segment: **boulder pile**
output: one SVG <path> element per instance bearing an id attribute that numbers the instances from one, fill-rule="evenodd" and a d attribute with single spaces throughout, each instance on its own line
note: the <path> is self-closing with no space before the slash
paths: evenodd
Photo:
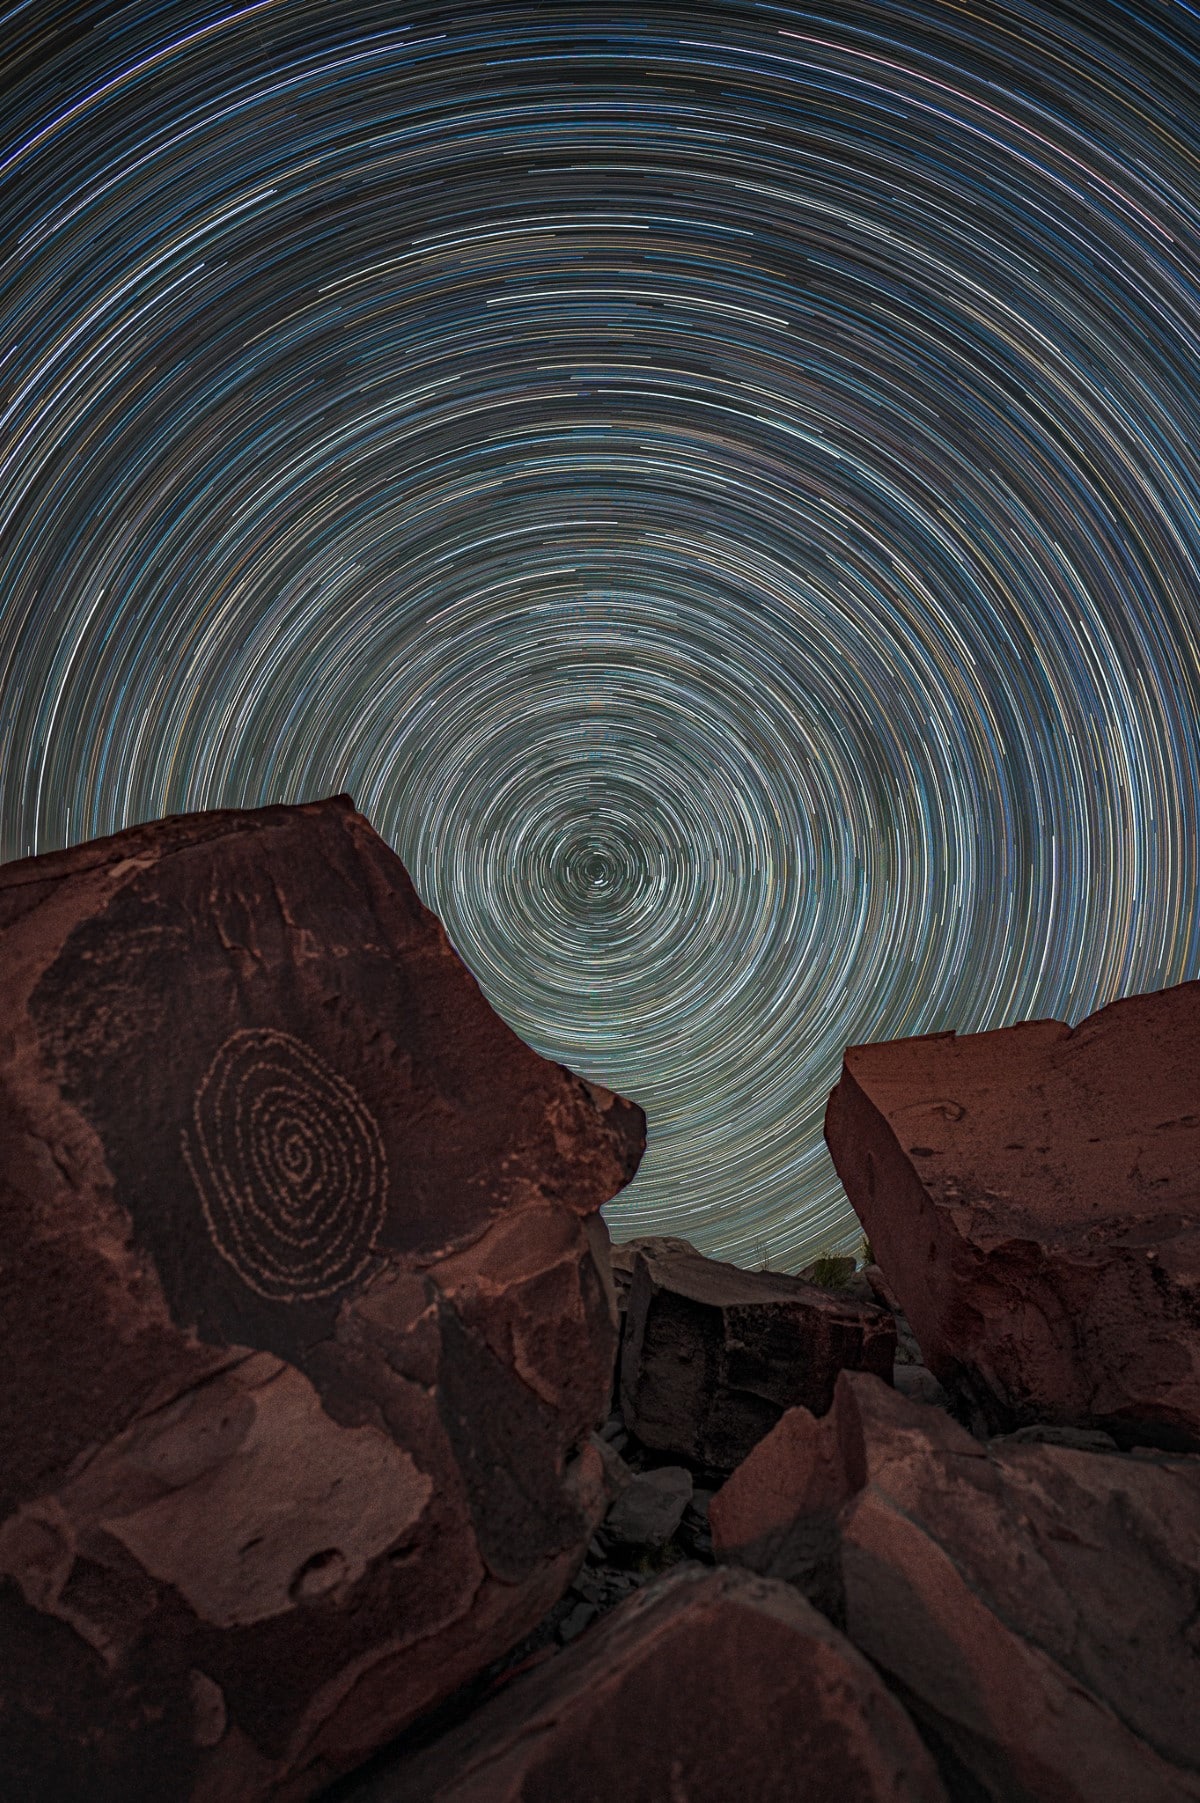
<path id="1" fill-rule="evenodd" d="M 1184 1803 L 1200 1796 L 1200 1459 L 1153 1451 L 1138 1457 L 1088 1443 L 1105 1437 L 1051 1428 L 980 1442 L 942 1411 L 910 1401 L 870 1375 L 844 1372 L 831 1411 L 819 1420 L 803 1408 L 788 1412 L 713 1499 L 709 1519 L 716 1558 L 796 1586 L 861 1651 L 906 1706 L 939 1762 L 951 1796 L 1085 1803 Z"/>
<path id="2" fill-rule="evenodd" d="M 1200 1223 L 1200 1157 L 1187 1167 L 1188 1099 L 1200 1061 L 1200 985 L 1107 1009 L 1074 1033 L 1054 1025 L 955 1041 L 949 1036 L 851 1050 L 828 1115 L 828 1138 L 875 1259 L 856 1271 L 827 1258 L 795 1279 L 730 1271 L 683 1242 L 643 1240 L 613 1250 L 626 1293 L 618 1406 L 599 1432 L 613 1502 L 568 1593 L 523 1646 L 429 1747 L 411 1743 L 373 1780 L 372 1803 L 476 1797 L 484 1771 L 518 1787 L 495 1792 L 538 1803 L 569 1791 L 588 1803 L 668 1797 L 694 1803 L 772 1795 L 770 1772 L 786 1771 L 780 1796 L 833 1802 L 875 1795 L 861 1769 L 809 1765 L 804 1713 L 792 1717 L 791 1756 L 777 1748 L 783 1685 L 806 1666 L 794 1643 L 748 1695 L 731 1674 L 705 1698 L 702 1722 L 662 1705 L 649 1738 L 663 1767 L 641 1762 L 647 1733 L 633 1699 L 658 1676 L 679 1678 L 666 1643 L 648 1673 L 637 1625 L 696 1568 L 749 1572 L 804 1599 L 904 1709 L 937 1776 L 901 1757 L 890 1784 L 969 1803 L 1200 1803 L 1200 1457 L 1186 1414 L 1197 1324 L 1193 1255 Z M 832 1380 L 831 1392 L 789 1405 L 728 1380 L 730 1348 L 763 1343 L 730 1325 L 752 1293 L 774 1317 L 793 1383 L 806 1368 Z M 709 1789 L 688 1753 L 707 1746 L 715 1722 L 723 1745 L 752 1747 L 755 1727 L 770 1761 L 739 1752 L 745 1781 L 719 1767 Z M 707 1425 L 741 1410 L 752 1444 L 730 1474 L 728 1446 Z M 875 1322 L 887 1323 L 840 1347 L 826 1364 L 829 1320 Z M 1054 1285 L 1094 1308 L 1078 1337 L 1053 1301 Z M 661 1471 L 657 1490 L 682 1512 L 665 1540 L 666 1509 L 632 1507 Z M 880 1721 L 847 1675 L 859 1732 Z M 723 1653 L 698 1636 L 693 1658 L 724 1674 Z M 1032 1054 L 1037 1046 L 1068 1062 L 1058 1080 Z M 890 1373 L 862 1354 L 873 1344 L 894 1350 Z M 1116 1074 L 1137 1065 L 1120 1110 Z M 640 1520 L 640 1548 L 623 1531 L 627 1518 Z M 814 1679 L 804 1711 L 825 1706 Z M 1013 1155 L 1042 1148 L 1011 1176 Z"/>
<path id="3" fill-rule="evenodd" d="M 634 1173 L 645 1139 L 638 1107 L 534 1055 L 495 1017 L 394 857 L 345 798 L 310 806 L 182 817 L 0 870 L 0 1803 L 676 1803 L 1200 1803 L 1200 984 L 1114 1004 L 1073 1031 L 1057 1023 L 851 1048 L 826 1118 L 829 1147 L 871 1244 L 870 1263 L 826 1257 L 797 1275 L 743 1271 L 661 1236 L 611 1248 L 599 1209 Z"/>

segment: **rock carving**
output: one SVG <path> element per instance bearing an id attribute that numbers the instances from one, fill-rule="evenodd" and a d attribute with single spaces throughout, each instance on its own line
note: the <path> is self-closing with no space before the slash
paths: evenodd
<path id="1" fill-rule="evenodd" d="M 388 1174 L 384 1145 L 376 1120 L 354 1087 L 296 1036 L 273 1029 L 242 1029 L 229 1036 L 218 1050 L 197 1089 L 191 1126 L 183 1135 L 184 1155 L 197 1189 L 209 1236 L 216 1250 L 254 1292 L 275 1301 L 309 1300 L 334 1294 L 358 1277 L 370 1261 L 386 1209 Z"/>

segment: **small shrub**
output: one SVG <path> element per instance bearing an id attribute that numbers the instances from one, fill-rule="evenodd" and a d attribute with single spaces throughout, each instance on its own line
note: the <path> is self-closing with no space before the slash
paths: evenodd
<path id="1" fill-rule="evenodd" d="M 853 1273 L 854 1261 L 846 1257 L 832 1254 L 822 1254 L 802 1271 L 801 1275 L 809 1282 L 825 1288 L 836 1289 L 845 1288 Z"/>

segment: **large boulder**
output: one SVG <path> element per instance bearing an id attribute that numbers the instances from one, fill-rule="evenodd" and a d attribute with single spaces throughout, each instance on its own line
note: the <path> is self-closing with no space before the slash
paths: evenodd
<path id="1" fill-rule="evenodd" d="M 834 1406 L 822 1420 L 801 1408 L 787 1413 L 713 1499 L 708 1516 L 717 1558 L 794 1584 L 835 1622 L 888 1680 L 936 1752 L 951 1795 L 983 1803 L 1197 1803 L 1200 1782 L 1200 1459 L 1163 1453 L 1098 1451 L 1026 1438 L 981 1443 L 943 1412 L 906 1399 L 871 1376 L 847 1372 L 839 1378 Z"/>
<path id="2" fill-rule="evenodd" d="M 628 1429 L 646 1446 L 685 1457 L 695 1464 L 721 1471 L 735 1467 L 789 1406 L 801 1404 L 819 1413 L 829 1407 L 838 1370 L 851 1365 L 890 1379 L 896 1338 L 892 1316 L 879 1307 L 782 1273 L 754 1272 L 709 1259 L 679 1242 L 644 1240 L 634 1255 L 621 1361 L 620 1406 Z"/>
<path id="3" fill-rule="evenodd" d="M 323 804 L 177 817 L 0 870 L 0 1332 L 0 1739 L 4 1798 L 242 1802 L 271 1794 L 299 1799 L 370 1751 L 518 1640 L 566 1588 L 607 1501 L 600 1458 L 587 1436 L 607 1406 L 617 1321 L 599 1207 L 633 1175 L 645 1140 L 642 1111 L 533 1054 L 493 1013 L 394 855 L 344 797 Z"/>
<path id="4" fill-rule="evenodd" d="M 1183 1450 L 1200 1444 L 1200 983 L 1116 1002 L 1074 1028 L 1048 1020 L 977 1035 L 946 1034 L 850 1048 L 826 1115 L 826 1137 L 838 1172 L 932 1370 L 980 1432 L 1004 1431 L 1037 1419 L 1096 1426 L 1126 1445 L 1142 1442 Z"/>
<path id="5" fill-rule="evenodd" d="M 790 1587 L 735 1571 L 715 1572 L 687 1564 L 624 1603 L 557 1657 L 518 1678 L 441 1742 L 382 1771 L 356 1791 L 356 1803 L 613 1803 L 729 1803 L 736 1797 L 776 1803 L 945 1803 L 945 1793 L 910 1721 L 860 1654 Z"/>

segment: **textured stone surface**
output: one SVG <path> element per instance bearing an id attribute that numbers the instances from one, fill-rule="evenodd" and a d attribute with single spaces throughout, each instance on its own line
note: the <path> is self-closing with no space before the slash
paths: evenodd
<path id="1" fill-rule="evenodd" d="M 536 1056 L 493 1014 L 391 852 L 343 799 L 301 807 L 180 817 L 0 870 L 0 1324 L 0 1738 L 11 1795 L 62 1800 L 298 1798 L 355 1761 L 520 1638 L 565 1589 L 607 1500 L 600 1458 L 587 1436 L 607 1407 L 617 1321 L 599 1206 L 631 1177 L 644 1142 L 641 1110 Z"/>
<path id="2" fill-rule="evenodd" d="M 1140 1440 L 1182 1450 L 1200 1443 L 1200 983 L 1116 1002 L 1074 1028 L 1047 1020 L 975 1036 L 947 1034 L 850 1048 L 826 1117 L 826 1138 L 842 1181 L 935 1376 L 958 1398 L 978 1431 L 999 1432 L 1037 1419 L 1096 1426 L 1126 1444 Z"/>
<path id="3" fill-rule="evenodd" d="M 1021 1439 L 983 1445 L 941 1411 L 911 1402 L 871 1376 L 846 1372 L 839 1378 L 834 1406 L 822 1420 L 799 1408 L 786 1414 L 711 1502 L 709 1515 L 716 1557 L 797 1584 L 884 1674 L 938 1753 L 951 1796 L 1005 1803 L 1196 1803 L 1200 1783 L 1200 1460 L 1164 1453 L 1143 1457 Z"/>
<path id="4" fill-rule="evenodd" d="M 556 1658 L 518 1678 L 444 1741 L 375 1776 L 360 1792 L 363 1803 L 678 1803 L 851 1803 L 944 1803 L 945 1793 L 909 1720 L 859 1654 L 790 1587 L 740 1573 L 685 1566 L 624 1603 Z"/>
<path id="5" fill-rule="evenodd" d="M 719 1470 L 731 1470 L 789 1406 L 802 1404 L 819 1413 L 829 1406 L 838 1369 L 852 1365 L 890 1377 L 896 1336 L 891 1317 L 878 1307 L 825 1290 L 786 1274 L 745 1271 L 662 1241 L 645 1241 L 634 1258 L 621 1364 L 621 1407 L 627 1426 L 644 1444 Z"/>

